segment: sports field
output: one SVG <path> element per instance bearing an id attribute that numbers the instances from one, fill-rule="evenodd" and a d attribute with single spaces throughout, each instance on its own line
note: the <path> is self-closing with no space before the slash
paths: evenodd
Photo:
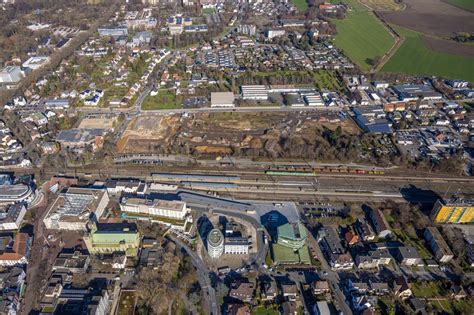
<path id="1" fill-rule="evenodd" d="M 374 59 L 382 57 L 391 47 L 395 41 L 384 27 L 376 18 L 373 14 L 364 9 L 358 7 L 348 13 L 346 18 L 342 20 L 333 20 L 336 25 L 338 34 L 335 39 L 335 45 L 340 49 L 355 63 L 363 70 L 366 71 L 370 69 Z"/>
<path id="2" fill-rule="evenodd" d="M 447 0 L 446 2 L 463 9 L 474 12 L 474 1 L 472 0 Z"/>
<path id="3" fill-rule="evenodd" d="M 296 7 L 300 12 L 306 12 L 308 9 L 308 4 L 306 0 L 291 0 L 291 1 Z"/>
<path id="4" fill-rule="evenodd" d="M 463 79 L 474 83 L 474 58 L 454 55 L 432 51 L 425 46 L 420 33 L 395 26 L 394 27 L 401 36 L 405 37 L 404 43 L 386 64 L 382 68 L 381 72 L 404 73 L 415 75 L 435 75 L 455 79 Z"/>

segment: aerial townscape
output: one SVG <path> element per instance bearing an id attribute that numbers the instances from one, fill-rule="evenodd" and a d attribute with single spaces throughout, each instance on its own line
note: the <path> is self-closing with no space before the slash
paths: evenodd
<path id="1" fill-rule="evenodd" d="M 323 315 L 474 314 L 474 0 L 0 0 L 0 315 L 66 314 L 71 315 Z"/>

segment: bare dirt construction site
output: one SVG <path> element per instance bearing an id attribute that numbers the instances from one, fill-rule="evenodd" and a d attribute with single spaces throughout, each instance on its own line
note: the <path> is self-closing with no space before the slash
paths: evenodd
<path id="1" fill-rule="evenodd" d="M 113 129 L 117 120 L 117 117 L 112 115 L 88 115 L 82 119 L 78 127 L 78 128 L 83 129 L 92 129 L 96 128 Z"/>
<path id="2" fill-rule="evenodd" d="M 349 147 L 346 151 L 356 155 L 357 151 L 351 152 L 350 146 L 354 148 L 361 131 L 350 119 L 340 121 L 335 112 L 313 111 L 315 112 L 302 112 L 280 113 L 275 112 L 249 113 L 228 112 L 218 113 L 200 113 L 185 115 L 180 114 L 164 115 L 146 115 L 138 117 L 130 122 L 122 137 L 117 144 L 117 152 L 122 153 L 148 153 L 171 154 L 186 154 L 196 156 L 218 156 L 225 155 L 259 157 L 311 157 L 329 154 L 341 156 L 340 148 L 344 146 Z"/>
<path id="3" fill-rule="evenodd" d="M 430 34 L 445 38 L 449 38 L 458 32 L 465 32 L 474 33 L 474 20 L 472 17 L 472 13 L 438 0 L 403 0 L 406 5 L 406 9 L 402 11 L 380 11 L 379 14 L 389 23 L 420 32 L 426 34 Z"/>

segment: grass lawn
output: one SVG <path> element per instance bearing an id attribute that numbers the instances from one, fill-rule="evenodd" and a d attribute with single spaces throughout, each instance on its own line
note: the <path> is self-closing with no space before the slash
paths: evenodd
<path id="1" fill-rule="evenodd" d="M 419 33 L 414 31 L 394 26 L 394 27 L 401 35 L 405 37 L 405 41 L 394 55 L 384 66 L 381 70 L 382 72 L 405 73 L 412 75 L 435 75 L 447 78 L 458 79 L 463 79 L 474 83 L 474 58 L 453 55 L 432 51 L 426 47 Z"/>
<path id="2" fill-rule="evenodd" d="M 463 9 L 465 9 L 469 11 L 473 11 L 474 13 L 474 1 L 470 0 L 447 0 L 448 3 Z"/>
<path id="3" fill-rule="evenodd" d="M 334 19 L 338 33 L 335 38 L 335 45 L 340 49 L 356 64 L 363 70 L 366 71 L 370 69 L 372 60 L 377 57 L 382 57 L 391 47 L 394 43 L 394 40 L 388 32 L 372 13 L 358 6 L 354 5 L 353 10 L 348 12 L 346 18 L 342 20 Z"/>
<path id="4" fill-rule="evenodd" d="M 278 315 L 279 313 L 279 311 L 271 308 L 267 309 L 263 306 L 258 306 L 253 310 L 252 314 L 257 315 Z"/>
<path id="5" fill-rule="evenodd" d="M 165 90 L 159 90 L 158 94 L 154 96 L 150 95 L 146 97 L 142 104 L 142 110 L 155 110 L 174 109 L 181 108 L 181 104 L 177 102 L 176 97 L 173 91 Z"/>
<path id="6" fill-rule="evenodd" d="M 300 12 L 306 12 L 308 9 L 308 4 L 306 0 L 291 0 L 292 2 Z"/>
<path id="7" fill-rule="evenodd" d="M 424 282 L 416 283 L 417 282 L 413 283 L 411 288 L 413 293 L 415 297 L 422 298 L 443 297 L 444 293 L 441 287 L 435 282 Z"/>
<path id="8" fill-rule="evenodd" d="M 202 10 L 203 14 L 208 14 L 210 15 L 215 13 L 214 8 L 205 8 Z"/>

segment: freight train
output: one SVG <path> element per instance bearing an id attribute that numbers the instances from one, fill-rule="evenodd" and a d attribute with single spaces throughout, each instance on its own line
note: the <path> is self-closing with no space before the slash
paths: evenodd
<path id="1" fill-rule="evenodd" d="M 385 171 L 379 170 L 371 170 L 363 169 L 355 167 L 339 166 L 309 167 L 303 166 L 299 167 L 291 166 L 279 166 L 277 167 L 273 167 L 265 171 L 265 174 L 269 175 L 280 176 L 291 176 L 312 177 L 316 176 L 321 173 L 330 173 L 353 174 L 360 174 L 379 175 L 383 175 Z"/>

